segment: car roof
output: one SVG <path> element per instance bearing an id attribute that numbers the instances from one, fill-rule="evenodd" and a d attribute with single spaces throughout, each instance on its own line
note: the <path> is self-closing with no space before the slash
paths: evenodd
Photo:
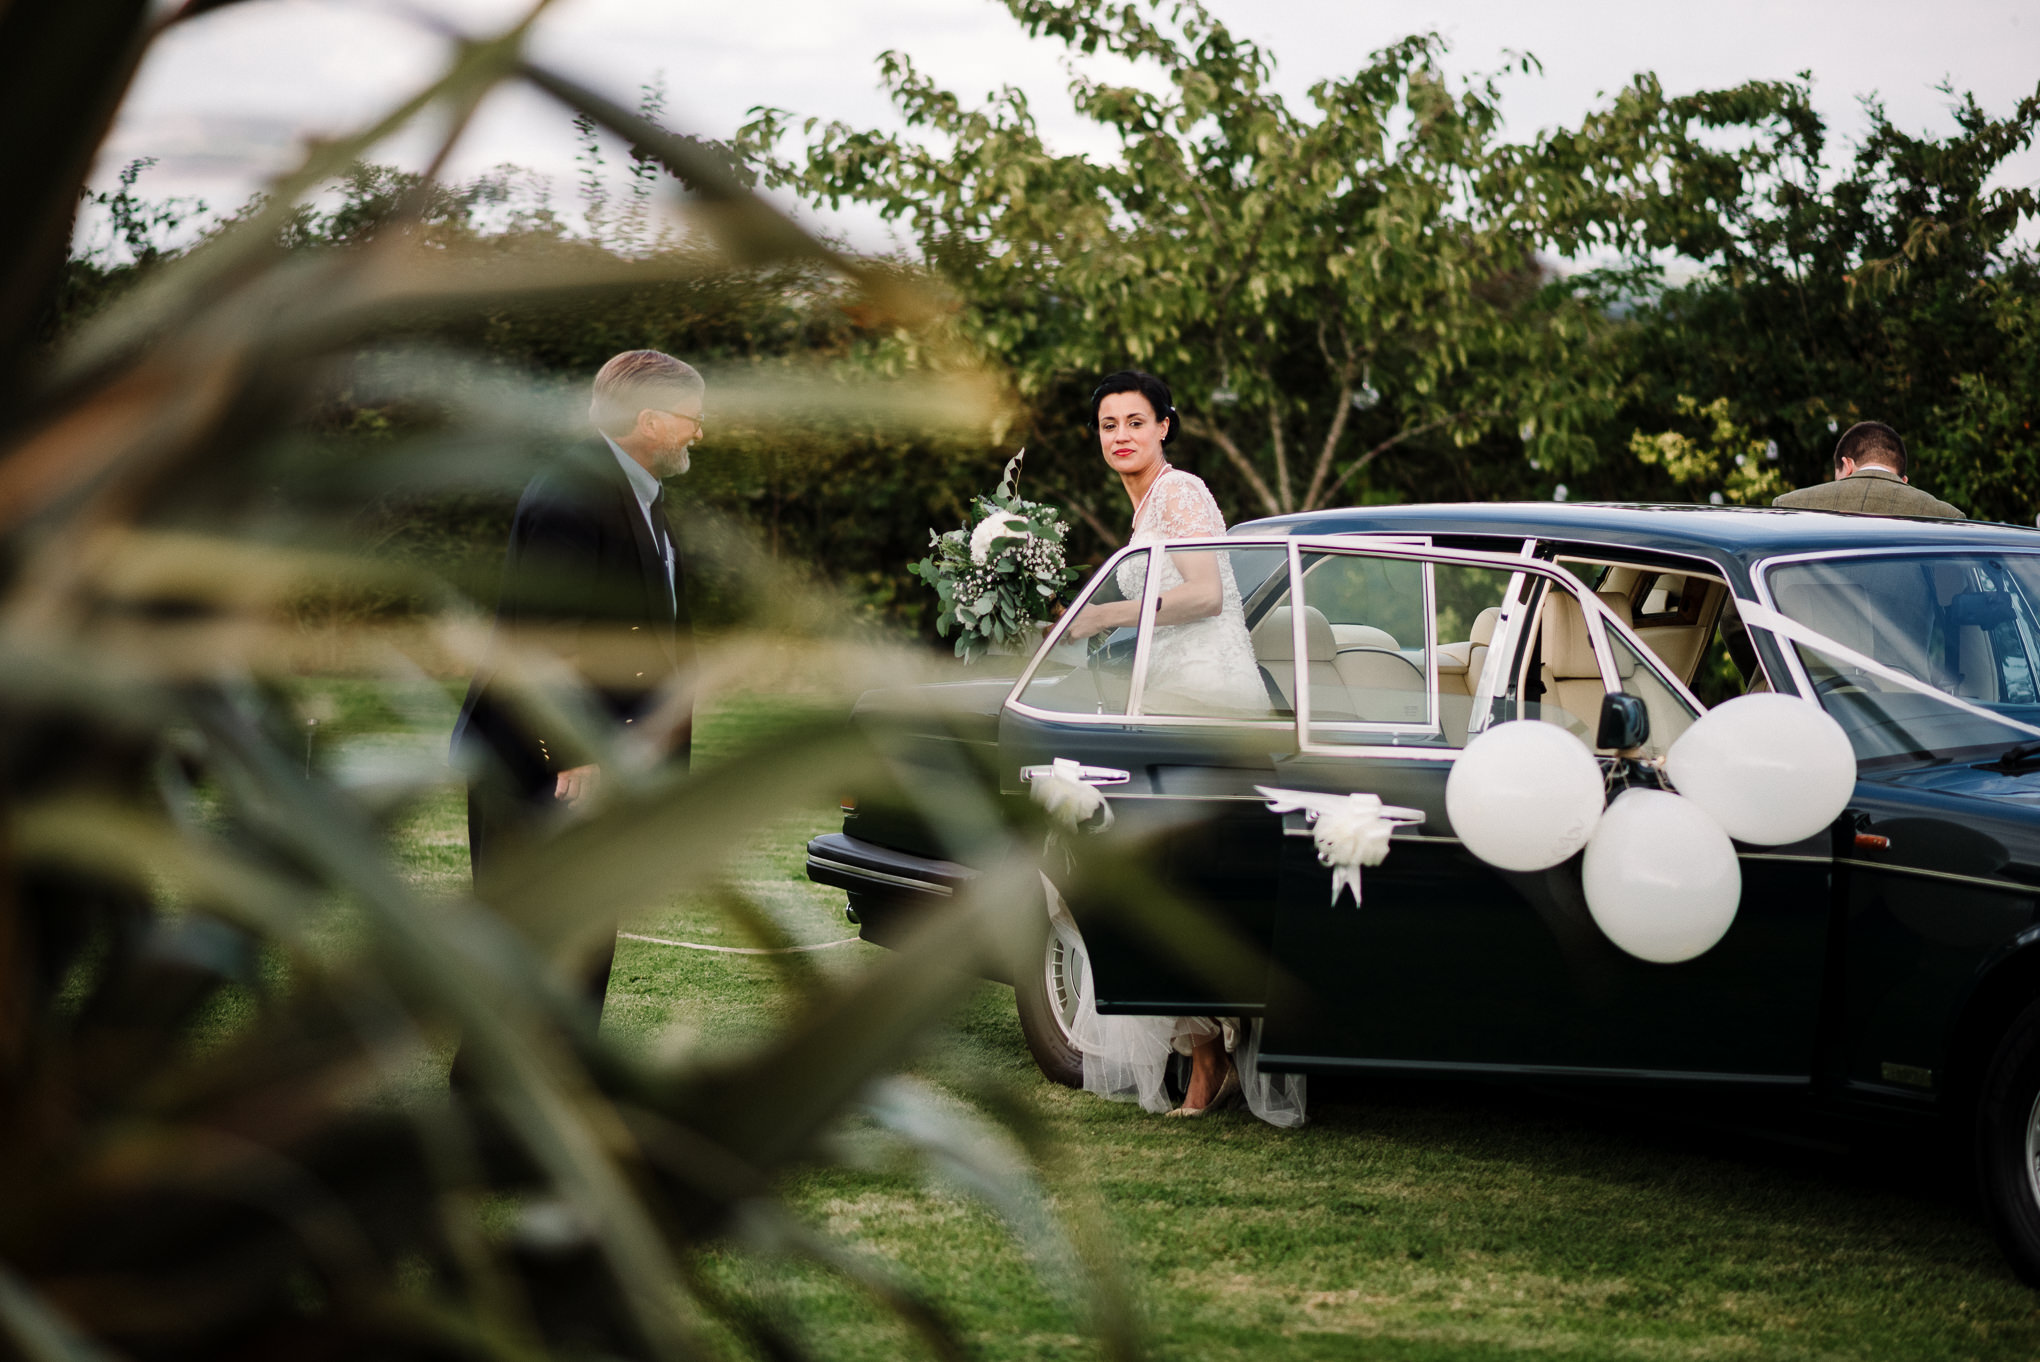
<path id="1" fill-rule="evenodd" d="M 1861 515 L 1821 511 L 1670 503 L 1466 503 L 1388 505 L 1329 509 L 1244 521 L 1232 528 L 1232 534 L 1320 535 L 1372 533 L 1426 534 L 1456 538 L 1532 538 L 1609 543 L 1669 554 L 1738 559 L 1745 565 L 1778 555 L 1875 548 L 1964 547 L 2040 550 L 2040 529 L 1994 522 Z"/>

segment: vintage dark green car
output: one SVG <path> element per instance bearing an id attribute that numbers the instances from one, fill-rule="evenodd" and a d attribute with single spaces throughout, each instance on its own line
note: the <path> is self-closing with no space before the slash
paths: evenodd
<path id="1" fill-rule="evenodd" d="M 927 744 L 964 745 L 1004 800 L 1026 800 L 1025 773 L 1062 757 L 1082 764 L 1117 816 L 1111 835 L 1149 838 L 1160 877 L 1256 947 L 1266 966 L 1218 989 L 1078 897 L 1047 931 L 1041 961 L 1014 982 L 1024 1029 L 1044 1073 L 1067 1084 L 1081 1073 L 1068 1033 L 1087 959 L 1100 1012 L 1261 1017 L 1263 1066 L 1282 1071 L 1448 1074 L 1788 1093 L 1828 1108 L 1955 1121 L 1971 1132 L 1986 1204 L 2010 1261 L 2040 1285 L 2040 918 L 2040 531 L 2010 526 L 1735 508 L 1532 504 L 1410 506 L 1329 511 L 1244 523 L 1223 540 L 1170 543 L 1169 555 L 1223 554 L 1241 591 L 1266 701 L 1216 703 L 1153 662 L 1157 581 L 1144 547 L 1116 554 L 1087 585 L 1081 602 L 1144 597 L 1143 627 L 1080 645 L 1053 633 L 1017 679 L 950 686 L 921 729 Z M 1553 722 L 1593 745 L 1606 695 L 1634 695 L 1648 719 L 1645 754 L 1664 752 L 1711 700 L 1764 688 L 1816 699 L 1848 732 L 1859 762 L 1854 799 L 1830 829 L 1791 846 L 1738 846 L 1743 892 L 1733 925 L 1715 948 L 1683 964 L 1649 964 L 1618 951 L 1596 928 L 1583 900 L 1578 859 L 1537 874 L 1497 871 L 1462 846 L 1446 813 L 1445 783 L 1468 738 L 1505 719 Z M 865 804 L 807 848 L 810 878 L 843 888 L 865 936 L 883 942 L 911 915 L 939 911 L 971 871 L 900 809 Z M 1307 838 L 1291 837 L 1255 787 L 1375 794 L 1424 814 L 1365 875 L 1364 906 L 1338 900 Z M 1796 621 L 1844 651 L 1831 654 L 1743 624 L 1753 605 Z"/>

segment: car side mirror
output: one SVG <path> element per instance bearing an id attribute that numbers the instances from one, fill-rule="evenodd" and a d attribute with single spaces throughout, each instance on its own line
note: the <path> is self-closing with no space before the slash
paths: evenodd
<path id="1" fill-rule="evenodd" d="M 1596 745 L 1599 749 L 1625 751 L 1642 746 L 1648 739 L 1650 729 L 1647 706 L 1642 698 L 1624 693 L 1612 693 L 1604 696 L 1599 718 Z"/>

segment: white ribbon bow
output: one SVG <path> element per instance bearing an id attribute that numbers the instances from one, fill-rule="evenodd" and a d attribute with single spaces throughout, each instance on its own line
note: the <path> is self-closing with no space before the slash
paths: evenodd
<path id="1" fill-rule="evenodd" d="M 1422 810 L 1385 805 L 1377 795 L 1359 792 L 1343 795 L 1255 786 L 1272 812 L 1284 814 L 1300 810 L 1305 812 L 1308 828 L 1287 830 L 1290 835 L 1311 835 L 1321 864 L 1333 870 L 1331 903 L 1336 907 L 1343 891 L 1350 888 L 1357 908 L 1362 902 L 1360 867 L 1381 864 L 1388 853 L 1393 829 L 1420 824 L 1426 819 Z"/>
<path id="2" fill-rule="evenodd" d="M 2029 735 L 2040 737 L 2040 728 L 1995 712 L 1875 660 L 1801 623 L 1751 601 L 1738 598 L 1732 604 L 1746 628 L 1766 630 L 1780 640 L 1797 643 L 1857 668 L 1886 682 L 1926 696 L 1976 717 L 1991 720 Z"/>
<path id="3" fill-rule="evenodd" d="M 1031 794 L 1035 801 L 1043 806 L 1050 817 L 1074 831 L 1103 811 L 1103 819 L 1095 831 L 1102 831 L 1112 826 L 1113 813 L 1103 794 L 1095 787 L 1082 779 L 1084 766 L 1075 760 L 1055 758 L 1050 771 L 1034 775 L 1030 782 Z"/>

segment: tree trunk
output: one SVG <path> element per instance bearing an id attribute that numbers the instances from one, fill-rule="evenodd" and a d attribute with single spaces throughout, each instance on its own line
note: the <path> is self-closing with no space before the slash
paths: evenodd
<path id="1" fill-rule="evenodd" d="M 1267 515 L 1283 514 L 1283 507 L 1253 464 L 1231 437 L 1215 424 L 1195 417 L 1181 416 L 1184 432 L 1216 443 L 1235 468 L 1243 477 L 1262 505 Z"/>
<path id="2" fill-rule="evenodd" d="M 1342 384 L 1338 395 L 1336 408 L 1329 430 L 1321 447 L 1320 454 L 1301 509 L 1315 509 L 1321 504 L 1319 498 L 1325 480 L 1329 475 L 1336 448 L 1344 433 L 1352 408 L 1353 388 L 1348 384 Z"/>

